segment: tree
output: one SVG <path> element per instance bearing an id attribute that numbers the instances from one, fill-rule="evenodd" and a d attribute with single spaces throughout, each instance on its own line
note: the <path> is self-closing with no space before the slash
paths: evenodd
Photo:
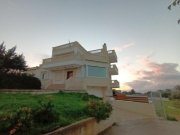
<path id="1" fill-rule="evenodd" d="M 41 87 L 41 83 L 39 79 L 22 71 L 25 71 L 27 67 L 24 57 L 22 54 L 18 54 L 14 51 L 16 51 L 16 47 L 12 47 L 11 49 L 6 50 L 6 48 L 3 41 L 3 43 L 0 44 L 0 89 L 40 89 Z"/>
<path id="2" fill-rule="evenodd" d="M 135 94 L 136 94 L 136 93 L 134 89 L 130 89 L 132 90 L 128 93 L 132 95 Z"/>
<path id="3" fill-rule="evenodd" d="M 174 99 L 180 99 L 180 85 L 176 85 L 172 91 L 171 94 L 171 98 Z"/>
<path id="4" fill-rule="evenodd" d="M 19 71 L 23 71 L 26 70 L 27 66 L 25 60 L 24 61 L 24 57 L 21 53 L 20 55 L 15 53 L 16 49 L 16 46 L 15 46 L 10 49 L 6 50 L 6 48 L 4 44 L 4 42 L 0 44 L 0 72 L 2 73 L 6 73 L 13 70 Z"/>
<path id="5" fill-rule="evenodd" d="M 178 5 L 180 5 L 180 0 L 174 0 L 168 7 L 169 10 L 173 9 L 171 8 Z M 178 24 L 180 24 L 180 18 L 178 21 Z"/>

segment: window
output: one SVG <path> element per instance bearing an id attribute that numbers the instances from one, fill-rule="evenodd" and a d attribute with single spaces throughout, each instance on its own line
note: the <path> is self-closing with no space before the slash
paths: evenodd
<path id="1" fill-rule="evenodd" d="M 105 78 L 107 75 L 107 71 L 105 67 L 101 67 L 93 66 L 88 65 L 87 68 L 87 74 L 88 76 L 99 77 Z"/>
<path id="2" fill-rule="evenodd" d="M 73 76 L 73 71 L 67 71 L 67 78 L 66 79 L 72 78 Z"/>
<path id="3" fill-rule="evenodd" d="M 43 81 L 44 79 L 48 79 L 48 73 L 46 72 L 42 72 L 42 77 Z"/>

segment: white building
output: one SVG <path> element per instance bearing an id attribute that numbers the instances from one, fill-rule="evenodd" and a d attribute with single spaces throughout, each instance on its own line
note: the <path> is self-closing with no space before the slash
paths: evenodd
<path id="1" fill-rule="evenodd" d="M 100 49 L 89 51 L 85 50 L 78 42 L 74 42 L 62 45 L 52 48 L 52 58 L 43 59 L 41 66 L 35 68 L 31 68 L 28 72 L 33 74 L 41 80 L 42 85 L 42 89 L 48 89 L 71 90 L 86 90 L 90 94 L 92 94 L 101 97 L 112 96 L 112 88 L 118 88 L 120 83 L 116 80 L 111 80 L 111 75 L 118 75 L 118 70 L 115 64 L 110 64 L 117 62 L 117 56 L 114 50 L 107 50 L 106 44 L 103 45 L 102 49 Z"/>

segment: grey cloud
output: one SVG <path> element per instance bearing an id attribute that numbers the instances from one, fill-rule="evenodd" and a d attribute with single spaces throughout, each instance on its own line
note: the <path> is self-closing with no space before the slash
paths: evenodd
<path id="1" fill-rule="evenodd" d="M 140 77 L 138 79 L 131 82 L 125 83 L 128 85 L 138 91 L 144 91 L 155 90 L 160 89 L 173 88 L 175 85 L 180 84 L 180 72 L 177 70 L 178 64 L 174 63 L 166 63 L 160 64 L 153 62 L 151 62 L 147 64 L 147 67 L 151 69 L 151 71 L 146 71 L 145 69 L 140 71 L 138 71 L 137 70 L 136 75 Z"/>

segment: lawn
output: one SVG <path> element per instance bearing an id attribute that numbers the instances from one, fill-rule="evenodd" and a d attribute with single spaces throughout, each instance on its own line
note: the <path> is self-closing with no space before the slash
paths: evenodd
<path id="1" fill-rule="evenodd" d="M 22 107 L 29 107 L 33 109 L 39 107 L 39 103 L 37 102 L 41 101 L 45 102 L 50 101 L 53 103 L 54 107 L 54 109 L 58 112 L 59 120 L 58 122 L 52 124 L 48 124 L 45 126 L 41 126 L 37 128 L 40 128 L 41 132 L 45 132 L 50 131 L 58 127 L 64 126 L 70 124 L 74 122 L 88 117 L 84 112 L 85 107 L 88 101 L 87 99 L 86 101 L 87 96 L 86 94 L 74 93 L 67 93 L 59 92 L 61 93 L 49 94 L 41 94 L 37 95 L 29 94 L 10 94 L 0 93 L 0 115 L 4 113 L 12 113 L 12 114 Z M 96 98 L 91 96 L 90 98 L 92 98 L 96 100 L 99 100 Z"/>
<path id="2" fill-rule="evenodd" d="M 180 120 L 180 100 L 168 100 L 170 101 L 165 101 L 163 102 L 165 107 L 165 111 L 168 116 L 176 118 L 179 122 Z"/>

